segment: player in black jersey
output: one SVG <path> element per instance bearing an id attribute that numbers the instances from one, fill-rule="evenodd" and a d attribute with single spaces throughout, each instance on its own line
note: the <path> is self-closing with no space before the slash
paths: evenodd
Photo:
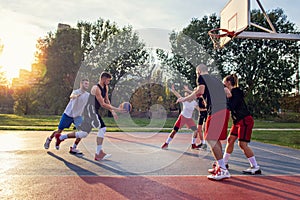
<path id="1" fill-rule="evenodd" d="M 119 119 L 115 111 L 120 112 L 127 112 L 127 111 L 121 108 L 112 106 L 109 99 L 108 94 L 109 89 L 108 85 L 109 85 L 112 78 L 111 74 L 107 72 L 102 72 L 100 76 L 98 84 L 93 86 L 91 89 L 91 94 L 95 96 L 95 107 L 99 121 L 101 122 L 101 126 L 97 134 L 97 146 L 95 156 L 95 160 L 99 161 L 100 160 L 105 159 L 111 156 L 112 155 L 104 153 L 102 146 L 104 138 L 104 136 L 106 132 L 106 126 L 104 122 L 98 112 L 100 108 L 101 107 L 111 111 L 112 114 L 115 120 Z"/>
<path id="2" fill-rule="evenodd" d="M 208 143 L 212 151 L 214 157 L 218 164 L 218 168 L 214 174 L 208 176 L 207 175 L 208 179 L 216 180 L 220 180 L 231 177 L 230 176 L 229 172 L 226 168 L 223 159 L 222 146 L 220 140 L 225 140 L 227 137 L 227 130 L 229 117 L 229 113 L 226 107 L 226 96 L 222 82 L 218 79 L 208 74 L 208 68 L 205 64 L 201 64 L 196 67 L 197 79 L 197 89 L 193 93 L 186 97 L 180 98 L 176 102 L 183 102 L 188 100 L 193 99 L 202 95 L 206 101 L 207 105 L 207 110 L 208 114 L 205 131 L 204 138 Z"/>
<path id="3" fill-rule="evenodd" d="M 92 128 L 99 128 L 97 135 L 97 140 L 96 138 L 97 146 L 95 156 L 95 160 L 100 161 L 108 158 L 112 155 L 104 153 L 102 146 L 106 130 L 106 126 L 103 120 L 99 114 L 100 106 L 111 111 L 115 119 L 119 118 L 118 117 L 115 111 L 122 112 L 128 112 L 125 110 L 112 106 L 108 97 L 108 86 L 112 78 L 112 76 L 107 72 L 102 72 L 100 76 L 98 84 L 93 86 L 91 90 L 91 93 L 89 97 L 88 102 L 85 107 L 83 114 L 83 123 L 78 127 L 79 131 L 63 135 L 56 137 L 56 145 L 58 146 L 63 141 L 68 138 L 83 138 L 87 136 L 91 132 Z"/>
<path id="4" fill-rule="evenodd" d="M 244 100 L 244 95 L 242 90 L 238 86 L 238 79 L 236 75 L 229 75 L 224 78 L 223 82 L 226 87 L 230 90 L 232 95 L 229 99 L 229 108 L 231 112 L 231 116 L 233 121 L 233 124 L 230 131 L 230 135 L 227 140 L 227 145 L 223 157 L 225 163 L 228 163 L 229 158 L 234 148 L 234 143 L 238 138 L 238 144 L 241 149 L 245 155 L 248 159 L 251 167 L 243 171 L 244 173 L 251 174 L 260 174 L 261 172 L 260 168 L 257 163 L 254 154 L 252 150 L 248 145 L 250 141 L 254 124 L 254 120 L 250 113 Z"/>

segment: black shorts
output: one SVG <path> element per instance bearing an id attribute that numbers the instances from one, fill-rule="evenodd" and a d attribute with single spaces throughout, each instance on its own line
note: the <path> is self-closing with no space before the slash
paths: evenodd
<path id="1" fill-rule="evenodd" d="M 198 120 L 198 125 L 203 125 L 204 121 L 206 121 L 207 117 L 207 111 L 200 111 L 200 114 Z"/>

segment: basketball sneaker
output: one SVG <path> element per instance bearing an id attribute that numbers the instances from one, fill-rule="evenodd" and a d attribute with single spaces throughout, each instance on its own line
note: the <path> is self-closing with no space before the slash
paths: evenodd
<path id="1" fill-rule="evenodd" d="M 44 144 L 44 146 L 45 149 L 49 149 L 49 148 L 51 142 L 51 140 L 48 136 Z"/>
<path id="2" fill-rule="evenodd" d="M 246 174 L 253 174 L 251 175 L 257 174 L 261 174 L 262 173 L 260 167 L 258 166 L 254 167 L 251 167 L 245 170 L 243 170 L 243 173 Z"/>
<path id="3" fill-rule="evenodd" d="M 203 150 L 207 150 L 207 144 L 202 144 L 201 149 Z"/>
<path id="4" fill-rule="evenodd" d="M 59 150 L 59 146 L 62 141 L 63 141 L 65 140 L 60 140 L 60 138 L 61 134 L 59 133 L 58 132 L 55 136 L 56 140 L 55 146 L 57 150 Z"/>
<path id="5" fill-rule="evenodd" d="M 230 178 L 230 174 L 228 170 L 226 169 L 219 168 L 217 169 L 215 174 L 208 175 L 207 178 L 210 180 L 217 180 L 217 181 L 225 179 Z"/>
<path id="6" fill-rule="evenodd" d="M 195 149 L 198 150 L 199 149 L 198 145 L 194 144 L 192 144 L 191 147 L 191 149 Z"/>
<path id="7" fill-rule="evenodd" d="M 215 174 L 216 173 L 218 169 L 217 164 L 217 162 L 215 162 L 212 164 L 212 168 L 207 170 L 209 171 L 208 172 L 212 174 Z M 225 164 L 227 170 L 228 168 L 229 170 L 229 165 L 227 164 Z"/>
<path id="8" fill-rule="evenodd" d="M 97 161 L 105 160 L 111 157 L 112 155 L 111 154 L 107 154 L 105 153 L 101 150 L 99 154 L 95 154 L 95 158 L 93 158 Z"/>
<path id="9" fill-rule="evenodd" d="M 167 150 L 168 149 L 168 145 L 169 144 L 165 143 L 160 147 L 163 149 Z"/>
<path id="10" fill-rule="evenodd" d="M 82 152 L 75 148 L 71 147 L 70 148 L 69 153 L 72 154 L 76 154 L 78 155 L 81 154 L 79 155 L 84 154 Z"/>

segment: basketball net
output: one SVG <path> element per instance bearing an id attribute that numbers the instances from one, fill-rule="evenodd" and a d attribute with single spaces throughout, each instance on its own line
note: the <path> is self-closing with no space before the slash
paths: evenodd
<path id="1" fill-rule="evenodd" d="M 215 28 L 217 29 L 213 29 L 209 31 L 208 32 L 208 33 L 210 37 L 213 42 L 214 49 L 219 49 L 223 48 L 223 44 L 222 44 L 226 37 L 234 38 L 237 34 L 233 31 L 228 31 L 230 30 L 219 28 Z M 221 39 L 224 38 L 224 40 Z"/>

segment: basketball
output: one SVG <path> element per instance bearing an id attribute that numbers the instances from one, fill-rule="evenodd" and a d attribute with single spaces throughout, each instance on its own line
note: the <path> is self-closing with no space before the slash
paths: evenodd
<path id="1" fill-rule="evenodd" d="M 120 108 L 121 108 L 127 111 L 128 112 L 130 112 L 132 109 L 132 105 L 128 102 L 124 102 L 120 104 Z"/>

